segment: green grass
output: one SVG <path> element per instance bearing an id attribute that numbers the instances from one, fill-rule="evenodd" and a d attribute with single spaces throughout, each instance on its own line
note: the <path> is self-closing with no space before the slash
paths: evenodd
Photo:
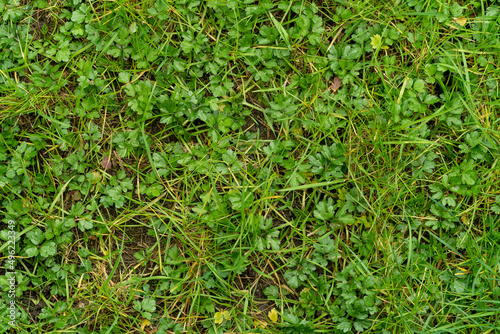
<path id="1" fill-rule="evenodd" d="M 316 1 L 159 1 L 0 0 L 0 133 L 1 261 L 0 333 L 497 333 L 500 329 L 500 211 L 499 8 L 498 1 Z M 10 323 L 9 303 L 16 304 L 15 323 Z"/>

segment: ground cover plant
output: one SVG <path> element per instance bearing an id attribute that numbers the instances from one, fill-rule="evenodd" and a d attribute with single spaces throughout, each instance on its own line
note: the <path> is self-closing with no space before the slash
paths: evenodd
<path id="1" fill-rule="evenodd" d="M 500 3 L 496 1 L 411 0 L 375 1 L 134 0 L 94 1 L 70 0 L 0 0 L 0 194 L 1 202 L 0 333 L 495 333 L 500 331 L 500 130 L 499 105 Z"/>

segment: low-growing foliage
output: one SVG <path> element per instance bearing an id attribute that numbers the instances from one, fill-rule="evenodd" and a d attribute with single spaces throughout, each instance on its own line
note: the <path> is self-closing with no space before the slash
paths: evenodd
<path id="1" fill-rule="evenodd" d="M 56 0 L 0 0 L 0 196 L 1 202 L 0 333 L 63 332 L 94 333 L 369 333 L 494 333 L 500 329 L 499 305 L 500 226 L 499 73 L 499 1 L 390 1 L 232 0 L 192 1 L 180 0 L 108 1 Z"/>

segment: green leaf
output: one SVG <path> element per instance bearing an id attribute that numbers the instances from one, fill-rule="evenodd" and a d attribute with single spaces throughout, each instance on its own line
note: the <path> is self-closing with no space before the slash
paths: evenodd
<path id="1" fill-rule="evenodd" d="M 85 31 L 82 26 L 83 25 L 77 24 L 71 29 L 71 31 L 75 36 L 75 37 L 79 36 L 83 36 L 85 32 Z"/>
<path id="2" fill-rule="evenodd" d="M 53 256 L 55 255 L 57 251 L 57 247 L 55 242 L 51 241 L 47 241 L 41 246 L 40 250 L 40 254 L 42 257 L 46 257 Z"/>
<path id="3" fill-rule="evenodd" d="M 85 21 L 86 15 L 86 14 L 81 12 L 80 10 L 75 10 L 72 15 L 71 20 L 72 21 L 76 23 L 83 23 Z"/>
<path id="4" fill-rule="evenodd" d="M 276 237 L 272 235 L 268 235 L 267 238 L 267 247 L 269 250 L 269 247 L 274 250 L 279 250 L 280 246 L 280 242 Z M 278 233 L 280 232 L 276 231 L 275 230 L 276 234 L 280 234 Z"/>
<path id="5" fill-rule="evenodd" d="M 154 312 L 156 309 L 156 301 L 152 299 L 147 298 L 143 300 L 142 299 L 141 306 L 143 311 L 152 312 Z"/>
<path id="6" fill-rule="evenodd" d="M 438 97 L 434 95 L 427 95 L 424 100 L 423 103 L 429 105 L 434 104 L 440 101 Z"/>
<path id="7" fill-rule="evenodd" d="M 413 84 L 413 89 L 419 93 L 423 93 L 425 90 L 425 82 L 421 79 L 417 79 Z"/>
<path id="8" fill-rule="evenodd" d="M 296 22 L 297 26 L 301 28 L 299 29 L 305 30 L 305 32 L 306 34 L 309 29 L 310 25 L 310 21 L 309 17 L 305 15 L 300 15 L 302 16 L 299 16 L 297 21 Z"/>
<path id="9" fill-rule="evenodd" d="M 335 210 L 336 206 L 333 202 L 333 198 L 328 198 L 328 200 L 326 201 L 321 201 L 316 205 L 316 209 L 313 213 L 315 218 L 319 219 L 326 222 L 327 221 L 331 219 L 335 214 Z"/>
<path id="10" fill-rule="evenodd" d="M 354 322 L 354 327 L 356 331 L 361 332 L 370 327 L 370 322 L 366 320 L 358 320 Z"/>
<path id="11" fill-rule="evenodd" d="M 27 256 L 29 257 L 33 257 L 37 255 L 38 254 L 38 250 L 36 246 L 32 246 L 25 249 L 25 251 Z"/>
<path id="12" fill-rule="evenodd" d="M 285 178 L 287 178 L 291 187 L 297 187 L 301 184 L 303 184 L 306 180 L 304 174 L 298 171 L 292 171 L 294 170 L 290 171 L 285 174 Z"/>
<path id="13" fill-rule="evenodd" d="M 294 289 L 298 288 L 299 284 L 299 280 L 298 275 L 293 272 L 295 271 L 290 271 L 290 270 L 285 272 L 284 276 L 287 281 L 288 285 L 290 285 L 290 287 Z"/>
<path id="14" fill-rule="evenodd" d="M 352 326 L 350 322 L 348 321 L 344 321 L 340 323 L 339 323 L 336 328 L 344 332 L 345 333 L 350 331 Z"/>
<path id="15" fill-rule="evenodd" d="M 69 49 L 69 48 L 66 47 L 61 49 L 56 53 L 56 60 L 60 62 L 67 62 L 69 61 L 69 57 L 71 53 Z"/>
<path id="16" fill-rule="evenodd" d="M 137 93 L 136 88 L 134 84 L 128 84 L 124 86 L 125 93 L 129 96 L 134 97 L 136 94 Z"/>
<path id="17" fill-rule="evenodd" d="M 454 280 L 452 287 L 452 290 L 457 293 L 463 293 L 467 290 L 467 286 L 465 282 L 458 280 Z"/>
<path id="18" fill-rule="evenodd" d="M 375 304 L 375 300 L 373 296 L 368 295 L 363 298 L 366 306 L 370 307 L 374 305 Z"/>
<path id="19" fill-rule="evenodd" d="M 277 286 L 271 285 L 264 289 L 263 291 L 266 296 L 274 298 L 278 298 L 280 296 L 279 289 Z"/>
<path id="20" fill-rule="evenodd" d="M 355 60 L 359 58 L 361 56 L 362 52 L 361 48 L 357 45 L 346 45 L 343 51 L 343 56 L 342 58 L 346 59 Z"/>
<path id="21" fill-rule="evenodd" d="M 137 300 L 133 302 L 133 307 L 136 311 L 140 312 L 142 308 L 141 302 Z"/>
<path id="22" fill-rule="evenodd" d="M 118 75 L 118 81 L 121 83 L 125 83 L 125 84 L 130 82 L 130 73 L 128 72 L 120 72 Z"/>
<path id="23" fill-rule="evenodd" d="M 474 185 L 476 183 L 475 176 L 473 172 L 467 172 L 462 175 L 462 181 L 469 185 Z"/>
<path id="24" fill-rule="evenodd" d="M 453 2 L 453 3 L 450 8 L 450 13 L 451 11 L 452 16 L 457 17 L 461 16 L 463 12 L 463 8 L 465 7 L 460 6 L 457 2 Z M 467 8 L 466 6 L 465 8 Z"/>
<path id="25" fill-rule="evenodd" d="M 85 219 L 81 219 L 78 223 L 78 225 L 79 229 L 83 232 L 92 228 L 93 228 L 93 222 Z"/>
<path id="26" fill-rule="evenodd" d="M 456 206 L 456 202 L 454 198 L 454 196 L 446 196 L 442 198 L 442 203 L 443 205 L 447 205 L 452 207 Z"/>
<path id="27" fill-rule="evenodd" d="M 45 238 L 41 229 L 37 228 L 35 228 L 35 229 L 27 233 L 27 236 L 31 242 L 35 245 L 39 245 L 44 239 Z"/>
<path id="28" fill-rule="evenodd" d="M 309 42 L 313 45 L 316 45 L 320 43 L 322 35 L 325 30 L 323 27 L 323 22 L 321 17 L 315 15 L 313 18 L 312 28 L 312 32 L 308 37 Z"/>
<path id="29" fill-rule="evenodd" d="M 289 35 L 281 24 L 281 23 L 277 21 L 271 12 L 268 13 L 275 27 L 278 31 L 280 35 L 285 42 L 289 50 L 292 51 L 292 48 L 290 42 Z"/>
<path id="30" fill-rule="evenodd" d="M 344 213 L 337 215 L 337 219 L 343 223 L 349 225 L 353 224 L 357 221 L 356 220 L 352 215 Z"/>

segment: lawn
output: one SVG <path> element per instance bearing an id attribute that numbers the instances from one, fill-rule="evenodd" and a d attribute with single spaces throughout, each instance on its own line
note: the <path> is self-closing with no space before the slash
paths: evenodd
<path id="1" fill-rule="evenodd" d="M 0 0 L 0 258 L 0 333 L 161 333 L 382 333 L 500 333 L 500 1 L 408 0 L 371 1 L 251 0 Z"/>

